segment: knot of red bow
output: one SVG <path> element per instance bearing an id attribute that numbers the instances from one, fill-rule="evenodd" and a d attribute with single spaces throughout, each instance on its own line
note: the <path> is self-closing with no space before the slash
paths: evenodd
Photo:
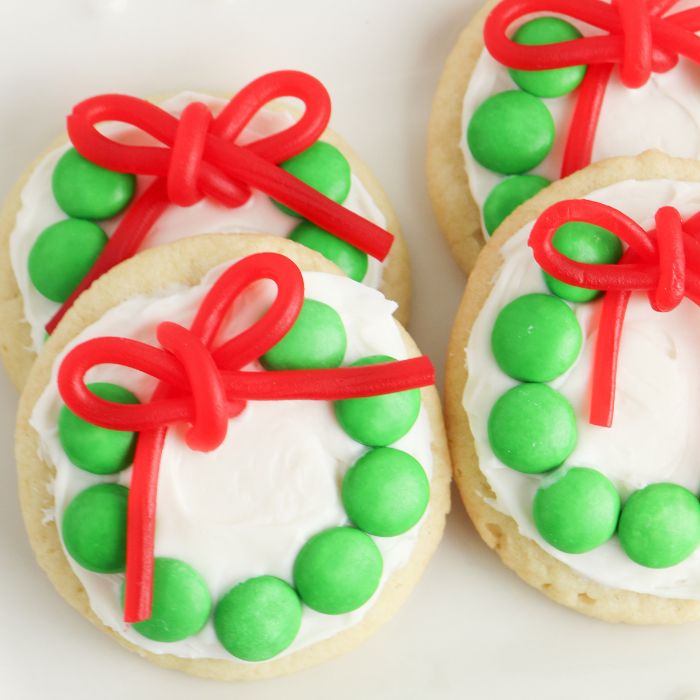
<path id="1" fill-rule="evenodd" d="M 277 165 L 311 146 L 325 130 L 331 111 L 329 95 L 321 83 L 310 75 L 296 71 L 278 71 L 260 77 L 238 92 L 214 119 L 206 104 L 194 102 L 185 108 L 179 120 L 156 105 L 134 97 L 115 94 L 92 97 L 76 105 L 67 121 L 68 134 L 75 148 L 87 159 L 110 170 L 157 177 L 155 181 L 131 204 L 92 268 L 45 328 L 51 332 L 74 301 L 92 282 L 113 266 L 136 253 L 144 238 L 168 205 L 191 206 L 207 195 L 230 207 L 239 207 L 247 201 L 253 188 L 258 189 L 324 229 L 380 260 L 386 257 L 393 242 L 393 235 L 331 200 L 282 169 Z M 280 97 L 295 97 L 304 103 L 304 113 L 295 123 L 279 132 L 243 145 L 234 143 L 251 119 L 269 102 Z M 96 129 L 101 122 L 119 122 L 133 127 L 160 142 L 162 146 L 130 145 L 113 140 Z"/>
<path id="2" fill-rule="evenodd" d="M 484 41 L 489 52 L 500 63 L 517 70 L 544 70 L 587 64 L 588 70 L 580 89 L 566 144 L 561 173 L 562 178 L 590 164 L 594 139 L 605 90 L 613 67 L 619 64 L 621 81 L 630 89 L 645 85 L 653 72 L 666 72 L 676 67 L 680 54 L 700 64 L 700 38 L 694 34 L 700 27 L 700 7 L 665 15 L 679 0 L 615 0 L 611 3 L 600 0 L 503 0 L 490 13 L 484 27 Z M 605 32 L 605 34 L 546 45 L 525 45 L 516 43 L 506 35 L 509 27 L 524 16 L 539 12 L 551 12 L 580 21 Z"/>
<path id="3" fill-rule="evenodd" d="M 64 403 L 81 418 L 106 428 L 139 432 L 129 494 L 127 526 L 127 559 L 124 619 L 130 623 L 150 618 L 151 611 L 157 481 L 161 454 L 168 427 L 178 422 L 191 424 L 185 440 L 191 449 L 213 451 L 225 438 L 229 418 L 239 415 L 249 400 L 336 400 L 380 395 L 434 384 L 434 368 L 426 356 L 396 362 L 332 369 L 257 371 L 243 369 L 282 339 L 297 319 L 304 297 L 303 277 L 295 263 L 276 253 L 256 253 L 233 264 L 219 278 L 202 301 L 190 329 L 165 321 L 156 330 L 162 349 L 128 338 L 102 337 L 85 341 L 68 352 L 58 371 L 58 387 Z M 140 404 L 116 404 L 98 397 L 88 389 L 84 377 L 92 367 L 110 363 L 132 368 L 160 380 L 149 402 Z M 254 282 L 265 279 L 275 282 L 277 295 L 263 316 L 250 327 L 219 345 L 214 344 L 219 330 L 239 295 Z"/>
<path id="4" fill-rule="evenodd" d="M 700 213 L 683 222 L 677 209 L 670 207 L 660 208 L 655 215 L 656 229 L 647 232 L 628 216 L 610 206 L 586 200 L 565 200 L 550 206 L 536 221 L 529 239 L 535 259 L 543 270 L 565 283 L 606 292 L 603 302 L 596 344 L 592 380 L 590 423 L 610 427 L 613 418 L 616 370 L 623 322 L 630 295 L 633 291 L 646 291 L 652 308 L 657 311 L 671 311 L 686 297 L 700 305 Z M 563 255 L 553 246 L 553 237 L 560 226 L 570 221 L 583 222 L 603 227 L 617 236 L 628 246 L 618 264 L 596 264 L 577 262 Z"/>

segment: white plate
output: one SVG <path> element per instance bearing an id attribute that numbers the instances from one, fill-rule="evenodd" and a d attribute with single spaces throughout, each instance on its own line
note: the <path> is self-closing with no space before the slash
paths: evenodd
<path id="1" fill-rule="evenodd" d="M 269 69 L 298 68 L 314 73 L 326 84 L 334 100 L 333 123 L 378 174 L 398 210 L 415 261 L 413 335 L 441 370 L 449 331 L 464 280 L 449 256 L 432 215 L 424 183 L 425 135 L 432 94 L 444 60 L 460 29 L 480 4 L 474 0 L 160 0 L 0 0 L 0 191 L 4 194 L 24 167 L 62 128 L 63 119 L 73 103 L 93 93 L 116 91 L 147 95 L 187 88 L 230 91 Z M 698 689 L 699 626 L 640 628 L 606 625 L 566 611 L 519 581 L 477 537 L 456 497 L 445 539 L 417 590 L 396 618 L 358 650 L 325 665 L 288 678 L 233 687 L 158 669 L 119 647 L 62 602 L 34 561 L 17 506 L 13 453 L 15 392 L 0 372 L 0 442 L 3 452 L 0 486 L 0 698 L 8 700 L 73 700 L 212 699 L 327 698 L 331 700 L 387 698 L 431 698 L 573 700 L 689 700 Z"/>

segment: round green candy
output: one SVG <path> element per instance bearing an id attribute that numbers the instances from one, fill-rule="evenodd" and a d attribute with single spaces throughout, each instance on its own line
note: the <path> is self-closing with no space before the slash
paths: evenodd
<path id="1" fill-rule="evenodd" d="M 317 141 L 305 150 L 280 164 L 281 168 L 337 203 L 342 204 L 348 196 L 351 186 L 351 171 L 349 163 L 343 154 L 334 146 L 324 141 Z M 285 213 L 296 216 L 295 212 L 279 202 L 274 203 Z"/>
<path id="2" fill-rule="evenodd" d="M 572 407 L 565 397 L 545 384 L 532 383 L 519 385 L 505 392 L 494 404 L 488 419 L 488 434 L 490 443 L 496 457 L 507 466 L 524 473 L 541 473 L 552 469 L 562 464 L 575 448 L 577 440 L 576 418 Z"/>
<path id="3" fill-rule="evenodd" d="M 430 493 L 429 481 L 420 463 L 408 453 L 392 448 L 384 447 L 370 450 L 354 464 L 345 475 L 342 486 L 342 497 L 345 509 L 351 521 L 359 528 L 373 535 L 387 537 L 399 535 L 414 526 L 421 518 L 428 504 Z"/>
<path id="4" fill-rule="evenodd" d="M 66 300 L 89 271 L 107 243 L 107 236 L 99 226 L 89 221 L 77 219 L 65 219 L 44 229 L 33 244 L 28 257 L 28 271 L 31 282 L 40 293 L 52 301 L 61 303 Z"/>
<path id="5" fill-rule="evenodd" d="M 80 418 L 64 405 L 60 410 L 58 420 L 58 432 L 59 440 L 70 461 L 79 468 L 92 473 L 103 475 L 116 473 L 128 467 L 132 463 L 136 440 L 136 433 L 103 428 L 90 423 Z M 130 391 L 118 385 L 107 383 L 93 383 L 88 385 L 89 390 L 98 397 L 112 402 L 126 404 L 138 404 L 138 400 Z"/>
<path id="6" fill-rule="evenodd" d="M 383 395 L 339 400 L 335 404 L 336 417 L 346 433 L 355 440 L 365 445 L 375 447 L 384 447 L 398 440 L 409 431 L 415 422 L 420 411 L 421 398 L 419 389 L 412 389 Z M 358 360 L 350 366 L 361 366 L 395 361 L 395 358 L 383 355 L 377 355 Z"/>
<path id="7" fill-rule="evenodd" d="M 604 228 L 592 224 L 581 222 L 568 222 L 560 227 L 555 233 L 552 240 L 553 245 L 560 253 L 573 260 L 584 263 L 605 264 L 614 264 L 618 262 L 622 254 L 622 246 L 619 238 Z M 599 291 L 588 289 L 567 284 L 543 272 L 545 281 L 551 292 L 566 300 L 579 303 L 591 301 L 599 295 Z"/>
<path id="8" fill-rule="evenodd" d="M 492 234 L 505 218 L 509 215 L 519 206 L 550 184 L 550 181 L 543 177 L 535 175 L 515 175 L 502 181 L 493 188 L 484 202 L 483 209 L 484 224 L 488 234 Z"/>
<path id="9" fill-rule="evenodd" d="M 533 502 L 533 515 L 536 527 L 545 541 L 560 551 L 576 554 L 590 551 L 608 541 L 615 533 L 620 512 L 620 497 L 614 486 L 606 476 L 591 468 L 573 467 L 558 474 L 554 480 L 539 487 Z"/>
<path id="10" fill-rule="evenodd" d="M 72 147 L 60 158 L 53 172 L 52 181 L 53 194 L 60 208 L 69 216 L 82 219 L 93 219 L 98 220 L 111 218 L 123 210 L 130 202 L 135 192 L 136 180 L 135 175 L 111 171 L 101 167 L 84 158 Z"/>
<path id="11" fill-rule="evenodd" d="M 499 313 L 494 324 L 491 337 L 492 350 L 499 367 L 508 375 L 520 381 L 529 382 L 549 382 L 567 371 L 575 362 L 582 344 L 582 332 L 576 316 L 568 305 L 557 297 L 546 294 L 533 293 L 519 297 L 505 306 Z"/>
<path id="12" fill-rule="evenodd" d="M 515 90 L 498 93 L 488 98 L 476 109 L 470 120 L 467 130 L 467 140 L 469 148 L 476 161 L 489 170 L 504 174 L 521 174 L 535 167 L 542 162 L 552 148 L 555 132 L 554 122 L 548 109 L 541 100 L 527 93 Z"/>
<path id="13" fill-rule="evenodd" d="M 586 71 L 586 65 L 577 65 L 562 68 L 530 71 L 509 69 L 512 78 L 519 87 L 527 92 L 540 97 L 551 98 L 565 95 L 577 88 L 584 78 Z M 523 45 L 542 45 L 558 43 L 578 39 L 582 37 L 581 33 L 572 25 L 565 21 L 554 17 L 542 17 L 527 22 L 520 27 L 513 36 L 513 41 Z"/>
<path id="14" fill-rule="evenodd" d="M 306 299 L 293 326 L 282 339 L 262 356 L 261 360 L 265 367 L 274 370 L 318 368 L 336 368 L 342 363 L 347 345 L 346 332 L 341 317 L 330 305 L 314 300 Z"/>
<path id="15" fill-rule="evenodd" d="M 368 268 L 368 258 L 367 254 L 336 236 L 308 221 L 302 221 L 290 234 L 290 239 L 318 252 L 335 264 L 353 280 L 360 282 L 364 279 Z"/>
<path id="16" fill-rule="evenodd" d="M 252 578 L 235 586 L 226 593 L 217 605 L 214 616 L 214 627 L 220 643 L 233 656 L 248 661 L 261 661 L 274 657 L 288 647 L 294 640 L 301 626 L 302 608 L 300 600 L 295 590 L 281 579 L 269 575 Z"/>
<path id="17" fill-rule="evenodd" d="M 359 608 L 373 595 L 379 584 L 383 566 L 380 552 L 373 540 L 362 531 L 349 527 L 335 527 L 321 532 L 307 541 L 298 554 L 294 564 L 293 574 L 295 586 L 304 603 L 313 609 L 326 614 L 342 614 Z"/>
<path id="18" fill-rule="evenodd" d="M 185 639 L 200 632 L 209 618 L 212 607 L 212 599 L 205 580 L 193 567 L 177 559 L 156 557 L 154 564 L 152 614 L 150 618 L 132 625 L 137 632 L 148 639 L 160 642 L 173 642 Z"/>
<path id="19" fill-rule="evenodd" d="M 74 560 L 84 568 L 97 573 L 115 573 L 124 571 L 126 555 L 126 534 L 128 491 L 126 487 L 112 483 L 104 483 L 87 488 L 76 495 L 65 510 L 61 527 L 63 541 L 67 551 Z"/>
<path id="20" fill-rule="evenodd" d="M 679 563 L 692 554 L 700 542 L 700 504 L 695 496 L 688 490 L 681 486 L 670 483 L 656 483 L 637 491 L 630 496 L 623 508 L 618 529 L 618 536 L 623 550 L 635 562 L 648 568 L 666 568 Z"/>

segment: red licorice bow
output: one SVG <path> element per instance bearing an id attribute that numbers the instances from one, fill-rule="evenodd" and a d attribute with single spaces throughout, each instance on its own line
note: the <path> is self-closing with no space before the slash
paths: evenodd
<path id="1" fill-rule="evenodd" d="M 586 288 L 606 291 L 602 306 L 595 351 L 591 395 L 590 423 L 608 427 L 612 424 L 617 364 L 622 327 L 630 294 L 634 291 L 646 291 L 654 311 L 671 311 L 686 297 L 700 306 L 700 212 L 683 223 L 678 211 L 671 207 L 663 207 L 656 212 L 656 229 L 647 232 L 628 216 L 609 206 L 586 200 L 565 200 L 550 206 L 538 219 L 528 239 L 536 261 L 545 271 L 564 282 Z M 593 264 L 577 262 L 563 255 L 553 246 L 553 236 L 561 225 L 570 221 L 583 222 L 601 226 L 619 237 L 628 247 L 618 264 Z"/>
<path id="2" fill-rule="evenodd" d="M 700 64 L 700 38 L 693 33 L 700 29 L 700 7 L 665 15 L 679 0 L 614 0 L 610 3 L 599 0 L 503 0 L 490 13 L 483 28 L 486 48 L 499 63 L 518 70 L 540 70 L 587 64 L 588 70 L 580 88 L 565 148 L 561 172 L 562 178 L 590 164 L 594 139 L 605 91 L 614 66 L 619 64 L 621 80 L 628 88 L 636 88 L 646 84 L 652 72 L 666 72 L 675 67 L 680 54 Z M 524 16 L 539 12 L 551 12 L 584 22 L 608 33 L 603 35 L 546 45 L 524 45 L 513 42 L 506 34 L 510 26 Z"/>
<path id="3" fill-rule="evenodd" d="M 322 84 L 310 75 L 296 71 L 278 71 L 260 77 L 239 91 L 214 119 L 206 104 L 193 102 L 184 109 L 179 120 L 154 104 L 131 96 L 111 94 L 90 98 L 76 105 L 67 121 L 68 134 L 75 148 L 87 159 L 110 170 L 157 177 L 155 181 L 131 204 L 95 264 L 45 328 L 51 333 L 74 300 L 96 279 L 116 264 L 136 253 L 144 238 L 169 204 L 192 206 L 206 195 L 229 207 L 239 207 L 247 201 L 253 188 L 260 190 L 314 223 L 381 261 L 391 249 L 393 237 L 390 233 L 332 201 L 277 166 L 312 145 L 324 131 L 330 116 L 330 97 Z M 282 131 L 241 146 L 234 142 L 255 114 L 269 102 L 280 97 L 295 97 L 304 103 L 305 111 L 298 121 Z M 121 122 L 148 134 L 165 146 L 137 146 L 117 142 L 98 132 L 97 125 L 104 122 Z"/>
<path id="4" fill-rule="evenodd" d="M 295 263 L 276 253 L 258 253 L 238 261 L 225 271 L 202 301 L 190 329 L 165 320 L 157 327 L 157 337 L 162 349 L 135 340 L 116 337 L 101 337 L 86 341 L 68 352 L 58 371 L 58 387 L 65 404 L 81 418 L 106 428 L 139 432 L 133 467 L 128 507 L 126 582 L 124 620 L 132 623 L 151 617 L 156 497 L 160 458 L 168 427 L 183 421 L 191 426 L 184 439 L 192 450 L 211 451 L 220 445 L 226 434 L 229 418 L 239 415 L 249 400 L 285 400 L 292 399 L 335 400 L 380 395 L 434 384 L 434 368 L 426 356 L 388 363 L 332 369 L 263 371 L 242 369 L 261 356 L 285 335 L 297 318 L 304 298 L 303 278 Z M 85 385 L 85 375 L 92 367 L 111 363 L 139 370 L 160 380 L 149 402 L 136 405 L 116 404 L 97 397 Z M 277 286 L 276 298 L 263 316 L 244 331 L 220 344 L 214 344 L 219 330 L 238 296 L 253 283 L 263 279 L 272 280 Z"/>

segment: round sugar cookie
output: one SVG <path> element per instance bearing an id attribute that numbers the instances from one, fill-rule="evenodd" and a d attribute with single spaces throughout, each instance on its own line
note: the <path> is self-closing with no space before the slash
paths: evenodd
<path id="1" fill-rule="evenodd" d="M 446 372 L 446 419 L 455 479 L 466 508 L 481 537 L 519 577 L 555 601 L 584 614 L 607 621 L 646 624 L 683 622 L 700 618 L 698 547 L 700 540 L 700 471 L 692 458 L 698 385 L 695 340 L 700 328 L 700 309 L 687 298 L 670 313 L 654 313 L 645 293 L 632 293 L 622 329 L 612 427 L 589 424 L 590 380 L 603 296 L 570 302 L 551 289 L 527 242 L 534 223 L 543 212 L 562 200 L 585 199 L 616 208 L 647 231 L 653 229 L 656 211 L 671 205 L 687 220 L 700 210 L 700 164 L 649 152 L 635 158 L 618 158 L 600 162 L 552 185 L 514 212 L 485 245 L 470 276 L 451 334 Z M 573 352 L 571 323 L 577 324 L 583 340 L 579 352 Z M 540 297 L 549 301 L 546 309 L 537 302 Z"/>
<path id="2" fill-rule="evenodd" d="M 567 3 L 559 3 L 558 12 L 538 11 L 536 15 L 526 13 L 527 3 L 516 4 L 511 0 L 488 0 L 467 23 L 448 56 L 434 96 L 428 131 L 427 171 L 428 187 L 438 222 L 458 264 L 468 274 L 484 242 L 510 212 L 561 175 L 568 132 L 587 66 L 540 71 L 516 71 L 498 62 L 484 45 L 484 24 L 492 9 L 505 4 L 514 19 L 505 36 L 522 45 L 540 45 L 570 41 L 608 33 L 572 17 L 577 12 L 573 2 L 571 15 L 564 14 Z M 684 55 L 672 70 L 653 74 L 643 86 L 632 90 L 622 83 L 619 66 L 614 67 L 604 91 L 600 115 L 594 136 L 590 162 L 624 156 L 635 156 L 647 150 L 658 150 L 677 158 L 700 158 L 700 113 L 693 97 L 699 67 Z M 697 0 L 677 0 L 664 10 L 663 17 L 697 7 Z"/>
<path id="3" fill-rule="evenodd" d="M 198 306 L 224 272 L 260 253 L 286 255 L 303 273 L 305 300 L 297 322 L 278 345 L 252 365 L 266 373 L 295 363 L 312 368 L 369 364 L 418 355 L 415 345 L 391 314 L 395 306 L 375 290 L 346 278 L 321 255 L 292 242 L 260 234 L 196 236 L 142 252 L 109 271 L 76 301 L 47 342 L 34 365 L 21 399 L 15 439 L 22 510 L 34 553 L 59 593 L 77 610 L 122 645 L 159 665 L 204 677 L 230 680 L 263 678 L 288 673 L 319 663 L 356 646 L 390 617 L 407 598 L 439 542 L 449 507 L 450 466 L 439 401 L 434 386 L 384 396 L 336 401 L 304 400 L 249 401 L 242 413 L 228 421 L 225 441 L 212 452 L 196 452 L 185 446 L 182 426 L 170 427 L 165 441 L 158 485 L 153 617 L 132 626 L 122 622 L 124 511 L 135 446 L 116 432 L 88 424 L 63 405 L 56 384 L 56 370 L 69 348 L 96 336 L 125 335 L 158 346 L 153 334 L 159 322 L 169 319 L 188 327 Z M 147 403 L 155 381 L 134 371 L 109 365 L 92 369 L 88 378 L 90 391 L 120 404 Z M 257 282 L 240 295 L 217 338 L 227 339 L 256 323 L 275 294 L 272 284 Z M 382 443 L 382 423 L 347 412 L 350 432 L 358 426 L 366 430 L 360 444 L 339 420 L 340 405 L 364 401 L 367 415 L 390 402 L 394 417 L 405 416 L 403 428 Z M 79 432 L 86 444 L 101 444 L 100 463 L 65 452 Z M 345 346 L 344 354 L 330 356 L 324 343 L 299 343 L 310 333 Z"/>
<path id="4" fill-rule="evenodd" d="M 36 354 L 45 339 L 44 328 L 74 284 L 91 266 L 104 243 L 99 241 L 100 232 L 75 231 L 73 242 L 65 248 L 68 237 L 45 231 L 52 225 L 89 217 L 96 227 L 110 236 L 133 200 L 142 192 L 148 179 L 140 175 L 134 178 L 99 168 L 80 157 L 62 136 L 26 169 L 8 196 L 0 212 L 0 320 L 6 329 L 0 342 L 0 356 L 16 386 L 21 389 Z M 382 188 L 370 170 L 339 135 L 328 129 L 310 149 L 311 156 L 299 161 L 290 160 L 288 170 L 323 193 L 395 235 L 394 245 L 383 264 L 279 206 L 257 189 L 243 207 L 227 208 L 209 198 L 189 207 L 170 206 L 146 236 L 140 249 L 161 245 L 192 234 L 211 233 L 263 232 L 293 239 L 329 257 L 349 275 L 379 289 L 400 305 L 396 316 L 405 324 L 410 312 L 410 273 L 408 255 L 395 212 Z M 286 128 L 299 118 L 299 112 L 281 102 L 271 103 L 255 115 L 240 137 L 242 143 Z M 156 99 L 159 106 L 178 116 L 190 101 L 204 101 L 216 113 L 228 101 L 225 96 L 184 92 Z M 324 180 L 312 174 L 327 169 L 329 174 Z M 87 183 L 76 194 L 72 182 Z M 128 139 L 133 131 L 125 128 L 120 132 Z M 59 277 L 68 279 L 64 282 L 44 283 Z"/>

